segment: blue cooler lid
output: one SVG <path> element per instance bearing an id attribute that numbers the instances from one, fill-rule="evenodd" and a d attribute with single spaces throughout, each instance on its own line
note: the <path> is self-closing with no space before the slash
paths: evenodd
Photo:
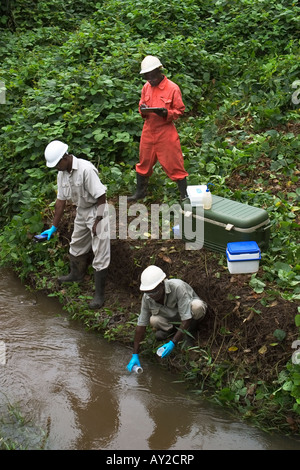
<path id="1" fill-rule="evenodd" d="M 235 255 L 247 253 L 255 253 L 260 252 L 260 251 L 259 247 L 255 241 L 245 241 L 243 242 L 232 242 L 227 244 L 227 248 L 228 252 L 232 255 Z"/>

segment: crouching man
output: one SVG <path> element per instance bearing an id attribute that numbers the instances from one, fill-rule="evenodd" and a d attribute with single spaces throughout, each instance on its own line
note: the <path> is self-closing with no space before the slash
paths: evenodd
<path id="1" fill-rule="evenodd" d="M 170 338 L 162 347 L 163 351 L 161 357 L 167 357 L 175 347 L 177 343 L 183 339 L 186 331 L 192 332 L 196 330 L 198 322 L 204 318 L 207 307 L 206 303 L 199 298 L 190 285 L 179 279 L 166 279 L 166 274 L 157 266 L 151 265 L 142 272 L 140 289 L 143 293 L 140 316 L 138 318 L 135 334 L 132 358 L 127 366 L 128 371 L 131 372 L 134 365 L 140 366 L 139 355 L 140 344 L 144 338 L 147 326 L 150 324 L 156 331 L 155 335 L 158 340 L 166 340 Z M 180 322 L 180 326 L 176 329 L 173 323 Z"/>

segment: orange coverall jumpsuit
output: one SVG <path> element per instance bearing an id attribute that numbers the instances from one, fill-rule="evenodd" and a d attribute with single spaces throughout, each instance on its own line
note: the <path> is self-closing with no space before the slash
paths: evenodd
<path id="1" fill-rule="evenodd" d="M 165 76 L 158 86 L 152 87 L 148 81 L 143 87 L 139 105 L 144 104 L 149 107 L 163 107 L 167 109 L 168 113 L 167 117 L 161 117 L 154 113 L 150 113 L 146 115 L 142 132 L 140 143 L 140 158 L 139 162 L 136 166 L 136 172 L 144 176 L 149 177 L 153 172 L 153 167 L 158 159 L 168 177 L 174 181 L 181 180 L 189 175 L 184 168 L 184 163 L 180 143 L 179 136 L 173 121 L 177 119 L 184 113 L 185 107 L 179 87 Z"/>

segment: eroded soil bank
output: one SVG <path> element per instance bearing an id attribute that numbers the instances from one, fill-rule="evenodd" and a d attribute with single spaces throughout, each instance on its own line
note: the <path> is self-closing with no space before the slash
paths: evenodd
<path id="1" fill-rule="evenodd" d="M 226 386 L 227 379 L 242 378 L 248 401 L 256 401 L 255 394 L 258 383 L 271 384 L 278 379 L 278 374 L 291 358 L 293 351 L 292 344 L 297 338 L 298 333 L 295 325 L 296 303 L 284 300 L 273 286 L 266 286 L 262 293 L 257 293 L 248 285 L 252 274 L 240 274 L 230 275 L 224 254 L 205 250 L 186 250 L 185 243 L 180 240 L 146 240 L 118 239 L 111 242 L 111 260 L 106 289 L 106 299 L 104 307 L 96 312 L 85 310 L 86 314 L 80 314 L 79 318 L 84 320 L 85 325 L 101 332 L 109 339 L 121 342 L 129 347 L 129 358 L 135 329 L 135 322 L 140 310 L 141 296 L 139 289 L 141 272 L 150 264 L 156 264 L 164 270 L 168 277 L 180 278 L 190 284 L 198 294 L 208 305 L 208 311 L 195 338 L 194 347 L 188 351 L 177 346 L 176 353 L 168 357 L 168 367 L 192 377 L 192 388 L 205 388 L 204 382 L 213 370 L 212 364 L 224 364 L 224 369 L 218 382 L 220 389 Z M 80 287 L 80 296 L 64 295 L 68 288 L 57 285 L 57 290 L 66 303 L 72 303 L 72 312 L 82 310 L 85 297 L 93 296 L 94 289 L 93 278 L 90 269 Z M 65 246 L 66 273 L 68 270 L 68 246 L 72 232 L 74 208 L 70 208 L 61 225 L 58 235 L 60 244 Z M 287 419 L 292 432 L 298 432 L 300 425 L 299 416 L 291 415 Z M 154 335 L 150 332 L 142 353 L 155 347 Z M 286 337 L 280 339 L 273 333 L 277 330 L 284 332 Z M 196 372 L 189 374 L 191 368 Z M 259 270 L 263 269 L 261 262 Z"/>

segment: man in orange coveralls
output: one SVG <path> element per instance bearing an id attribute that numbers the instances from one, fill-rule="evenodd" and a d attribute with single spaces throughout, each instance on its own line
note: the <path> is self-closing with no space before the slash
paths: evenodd
<path id="1" fill-rule="evenodd" d="M 141 73 L 147 81 L 143 87 L 139 104 L 139 111 L 144 119 L 144 123 L 140 143 L 140 161 L 136 166 L 137 188 L 135 194 L 129 197 L 128 200 L 132 201 L 144 198 L 147 192 L 148 179 L 153 172 L 153 167 L 158 159 L 168 177 L 172 180 L 177 182 L 181 198 L 187 197 L 186 193 L 187 183 L 186 178 L 188 175 L 184 168 L 184 163 L 178 134 L 174 124 L 174 121 L 183 115 L 185 108 L 179 87 L 165 76 L 161 71 L 162 65 L 158 58 L 150 55 L 145 57 L 141 64 Z"/>

